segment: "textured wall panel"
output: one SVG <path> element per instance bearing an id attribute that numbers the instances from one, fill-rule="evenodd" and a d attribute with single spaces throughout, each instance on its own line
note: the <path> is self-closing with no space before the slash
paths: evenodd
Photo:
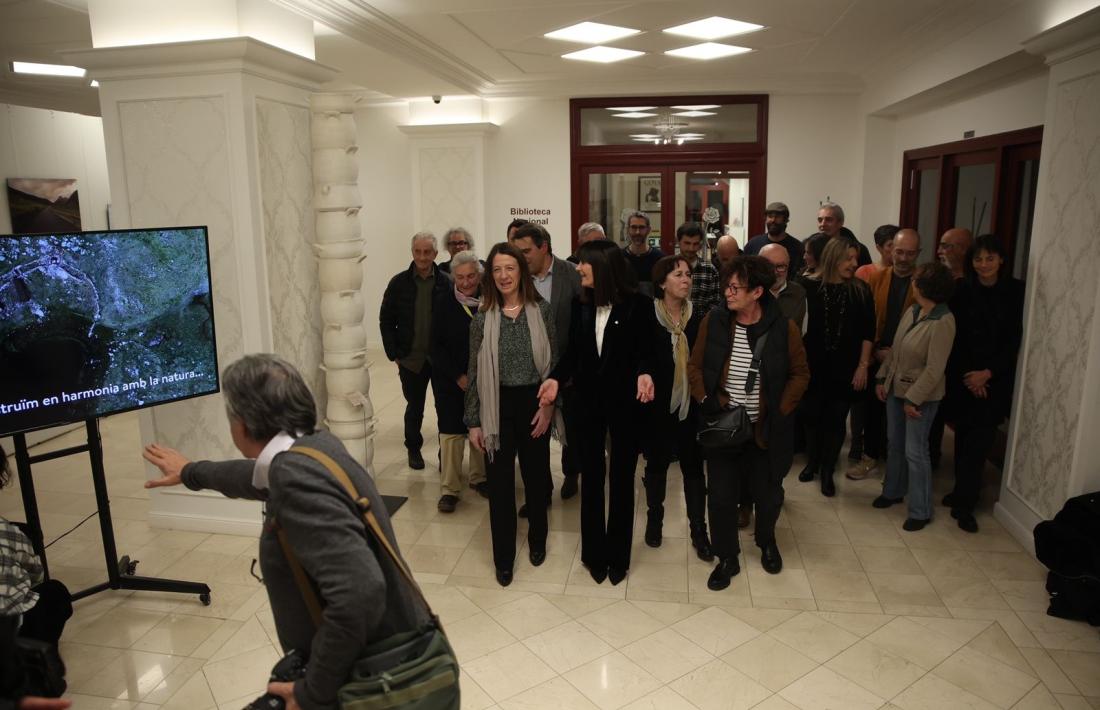
<path id="1" fill-rule="evenodd" d="M 421 211 L 418 228 L 433 231 L 440 240 L 447 229 L 454 226 L 464 226 L 469 229 L 475 224 L 476 217 L 475 202 L 477 198 L 476 181 L 481 178 L 476 174 L 475 151 L 469 147 L 424 147 L 419 150 L 419 172 L 421 200 Z"/>

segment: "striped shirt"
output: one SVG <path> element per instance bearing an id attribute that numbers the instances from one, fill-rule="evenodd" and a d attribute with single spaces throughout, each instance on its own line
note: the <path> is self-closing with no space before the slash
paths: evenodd
<path id="1" fill-rule="evenodd" d="M 7 616 L 20 615 L 31 609 L 37 601 L 38 596 L 31 587 L 43 581 L 43 570 L 42 565 L 29 540 L 18 527 L 0 517 L 0 615 Z"/>
<path id="2" fill-rule="evenodd" d="M 760 388 L 759 375 L 758 373 L 752 394 L 745 393 L 745 387 L 749 372 L 751 368 L 752 352 L 749 342 L 747 329 L 739 324 L 735 324 L 728 372 L 724 390 L 729 395 L 731 404 L 740 404 L 745 407 L 751 421 L 756 422 L 759 416 L 759 396 Z"/>

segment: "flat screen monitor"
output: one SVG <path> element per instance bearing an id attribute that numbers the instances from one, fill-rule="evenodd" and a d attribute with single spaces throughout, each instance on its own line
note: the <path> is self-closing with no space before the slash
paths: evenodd
<path id="1" fill-rule="evenodd" d="M 69 423 L 219 392 L 207 227 L 0 235 L 0 435 Z"/>

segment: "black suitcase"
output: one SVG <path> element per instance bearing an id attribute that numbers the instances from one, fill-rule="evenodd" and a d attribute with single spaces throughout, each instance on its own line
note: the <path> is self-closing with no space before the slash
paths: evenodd
<path id="1" fill-rule="evenodd" d="M 1033 532 L 1037 557 L 1049 570 L 1046 587 L 1052 598 L 1047 613 L 1060 618 L 1086 621 L 1092 625 L 1100 626 L 1100 491 L 1069 499 L 1053 520 L 1039 523 Z"/>

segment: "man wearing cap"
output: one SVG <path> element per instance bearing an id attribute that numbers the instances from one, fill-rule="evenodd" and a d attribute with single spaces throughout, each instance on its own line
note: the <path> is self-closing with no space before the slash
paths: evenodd
<path id="1" fill-rule="evenodd" d="M 785 203 L 779 202 L 773 202 L 768 204 L 765 211 L 766 225 L 766 233 L 756 236 L 749 240 L 744 249 L 745 255 L 759 255 L 762 248 L 769 244 L 776 244 L 784 247 L 788 252 L 790 259 L 789 263 L 790 273 L 798 274 L 802 266 L 804 248 L 802 242 L 796 238 L 788 234 L 786 230 L 789 223 L 789 209 Z"/>

